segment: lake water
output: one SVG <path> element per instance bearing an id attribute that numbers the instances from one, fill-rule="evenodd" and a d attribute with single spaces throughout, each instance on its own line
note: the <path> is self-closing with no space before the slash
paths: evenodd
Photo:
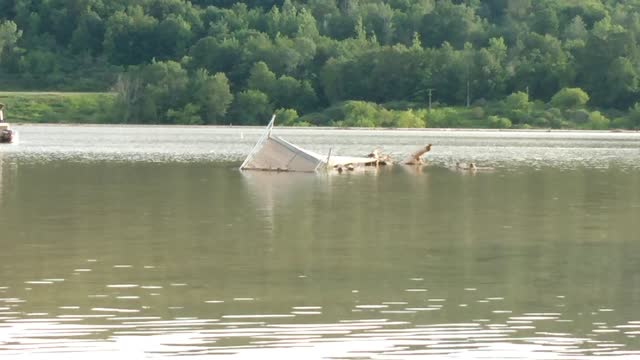
<path id="1" fill-rule="evenodd" d="M 237 168 L 263 130 L 252 128 L 72 126 L 18 126 L 19 144 L 0 146 L 0 359 L 172 358 L 214 359 L 568 359 L 639 358 L 640 349 L 640 133 L 542 132 L 301 130 L 275 129 L 280 136 L 319 153 L 363 155 L 378 147 L 398 158 L 430 142 L 429 166 L 414 168 L 399 166 L 343 175 L 240 172 Z M 473 172 L 455 171 L 454 163 L 471 161 L 494 170 Z"/>

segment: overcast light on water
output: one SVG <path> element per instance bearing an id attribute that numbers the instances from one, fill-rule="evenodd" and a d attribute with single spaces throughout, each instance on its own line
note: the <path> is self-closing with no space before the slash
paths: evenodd
<path id="1" fill-rule="evenodd" d="M 172 358 L 211 359 L 635 359 L 640 357 L 640 241 L 636 227 L 640 216 L 640 133 L 599 132 L 274 129 L 278 136 L 319 153 L 362 156 L 377 148 L 399 160 L 422 145 L 433 143 L 426 167 L 395 166 L 360 173 L 312 174 L 241 172 L 238 167 L 262 132 L 262 128 L 129 126 L 24 126 L 18 126 L 18 144 L 0 146 L 0 359 Z M 491 169 L 474 172 L 455 170 L 455 163 L 474 163 Z"/>
<path id="2" fill-rule="evenodd" d="M 433 143 L 435 147 L 428 159 L 435 165 L 446 165 L 458 161 L 474 161 L 479 163 L 509 167 L 516 165 L 573 168 L 582 166 L 605 167 L 615 164 L 630 167 L 638 167 L 640 132 L 520 131 L 434 130 L 369 130 L 297 129 L 276 129 L 277 134 L 301 146 L 322 154 L 328 153 L 330 148 L 334 154 L 357 155 L 368 154 L 375 147 L 399 159 L 426 143 Z M 211 162 L 242 161 L 265 129 L 254 127 L 101 126 L 17 126 L 19 134 L 19 146 L 5 146 L 3 152 L 25 159 L 46 160 L 164 161 L 207 161 Z"/>

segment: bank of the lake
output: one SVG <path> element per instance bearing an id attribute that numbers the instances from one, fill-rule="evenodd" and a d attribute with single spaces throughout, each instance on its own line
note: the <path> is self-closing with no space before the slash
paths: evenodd
<path id="1" fill-rule="evenodd" d="M 85 92 L 0 92 L 0 103 L 6 104 L 8 121 L 18 123 L 110 123 L 114 122 L 114 108 L 117 94 L 108 92 L 89 93 Z"/>
<path id="2" fill-rule="evenodd" d="M 640 128 L 640 109 L 631 109 L 627 112 L 612 110 L 598 110 L 586 108 L 570 108 L 560 109 L 542 102 L 529 102 L 525 94 L 517 93 L 499 102 L 477 103 L 471 106 L 434 106 L 430 111 L 427 104 L 406 102 L 379 104 L 361 101 L 348 101 L 337 103 L 320 111 L 299 116 L 295 111 L 281 109 L 276 112 L 279 124 L 287 126 L 355 127 L 370 128 L 450 128 L 473 129 L 562 129 L 595 130 L 620 129 L 632 130 Z M 0 92 L 0 102 L 6 104 L 9 122 L 24 123 L 129 124 L 198 125 L 263 125 L 269 118 L 259 119 L 249 124 L 233 121 L 225 121 L 214 124 L 184 121 L 183 117 L 175 117 L 175 122 L 163 123 L 149 119 L 127 119 L 122 115 L 128 112 L 126 106 L 116 92 Z"/>

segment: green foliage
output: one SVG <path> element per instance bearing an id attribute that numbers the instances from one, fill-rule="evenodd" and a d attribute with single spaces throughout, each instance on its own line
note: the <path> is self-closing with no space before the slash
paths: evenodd
<path id="1" fill-rule="evenodd" d="M 604 130 L 609 128 L 610 124 L 610 120 L 603 115 L 598 111 L 594 111 L 596 112 L 592 112 L 589 116 L 589 128 L 595 130 Z"/>
<path id="2" fill-rule="evenodd" d="M 509 128 L 513 125 L 512 124 L 510 120 L 506 118 L 495 116 L 489 116 L 488 120 L 489 122 L 489 126 L 492 128 L 504 129 Z"/>
<path id="3" fill-rule="evenodd" d="M 1 60 L 4 50 L 6 49 L 10 50 L 14 48 L 17 42 L 20 38 L 23 32 L 18 29 L 17 25 L 12 21 L 0 21 L 0 58 Z"/>
<path id="4" fill-rule="evenodd" d="M 638 102 L 634 104 L 634 105 L 629 111 L 628 122 L 629 126 L 636 129 L 640 129 L 640 102 Z"/>
<path id="5" fill-rule="evenodd" d="M 538 127 L 559 129 L 567 126 L 563 114 L 561 110 L 557 108 L 551 108 L 544 110 L 540 111 L 535 114 L 533 124 Z"/>
<path id="6" fill-rule="evenodd" d="M 427 122 L 429 125 L 429 127 L 436 128 L 444 128 L 455 127 L 456 118 L 456 114 L 454 110 L 450 108 L 442 108 L 438 109 L 435 109 L 430 112 L 427 117 Z"/>
<path id="7" fill-rule="evenodd" d="M 165 62 L 153 62 L 148 65 L 133 68 L 118 79 L 114 88 L 118 96 L 118 105 L 124 122 L 143 122 L 210 124 L 224 123 L 228 109 L 233 100 L 229 82 L 225 74 L 219 73 L 212 76 L 205 69 L 200 69 L 190 74 L 178 63 L 171 61 Z M 182 109 L 187 112 L 183 117 L 176 114 L 177 109 Z"/>
<path id="8" fill-rule="evenodd" d="M 504 101 L 504 114 L 510 119 L 519 124 L 525 124 L 529 119 L 530 111 L 532 107 L 532 103 L 530 103 L 528 94 L 523 92 L 517 92 L 508 96 Z M 511 121 L 509 121 L 509 126 L 503 126 L 506 122 L 499 122 L 500 125 L 496 125 L 490 118 L 490 126 L 502 128 L 511 126 Z"/>
<path id="9" fill-rule="evenodd" d="M 325 112 L 319 113 L 320 112 L 310 113 L 306 114 L 302 116 L 300 116 L 299 121 L 301 123 L 308 124 L 311 126 L 332 124 L 333 118 L 328 115 L 325 109 Z"/>
<path id="10" fill-rule="evenodd" d="M 237 68 L 237 61 L 242 55 L 242 48 L 240 42 L 235 38 L 228 38 L 218 39 L 212 36 L 208 36 L 198 40 L 190 49 L 189 54 L 191 59 L 190 64 L 194 69 L 203 68 L 209 71 L 210 73 L 223 72 L 229 75 Z"/>
<path id="11" fill-rule="evenodd" d="M 337 126 L 352 127 L 378 127 L 407 128 L 424 127 L 426 110 L 389 110 L 379 105 L 372 103 L 360 101 L 348 101 L 337 105 L 328 109 L 322 114 L 313 115 L 313 118 L 323 117 L 323 115 L 333 120 L 333 124 Z"/>
<path id="12" fill-rule="evenodd" d="M 411 110 L 396 112 L 394 114 L 393 122 L 395 127 L 404 128 L 421 128 L 425 127 L 425 120 L 418 115 L 418 114 Z"/>
<path id="13" fill-rule="evenodd" d="M 247 90 L 237 94 L 233 105 L 231 115 L 234 123 L 254 125 L 265 124 L 269 121 L 270 116 L 273 111 L 273 107 L 269 100 L 268 96 L 262 92 L 257 90 Z"/>
<path id="14" fill-rule="evenodd" d="M 381 125 L 378 116 L 378 109 L 377 105 L 361 101 L 348 101 L 343 107 L 344 117 L 340 125 L 354 127 L 375 127 Z"/>
<path id="15" fill-rule="evenodd" d="M 71 36 L 70 47 L 71 52 L 76 54 L 87 53 L 93 56 L 98 56 L 103 50 L 102 42 L 96 41 L 94 40 L 104 38 L 105 29 L 105 25 L 99 15 L 93 11 L 88 11 L 79 18 L 77 27 L 73 32 Z"/>
<path id="16" fill-rule="evenodd" d="M 228 109 L 233 100 L 233 96 L 230 90 L 229 81 L 224 73 L 218 73 L 213 76 L 209 75 L 206 70 L 201 69 L 196 72 L 191 80 L 192 96 L 192 100 L 196 101 L 201 110 L 200 116 L 204 123 L 209 124 L 216 124 L 223 123 Z"/>
<path id="17" fill-rule="evenodd" d="M 426 46 L 440 46 L 445 40 L 456 47 L 461 47 L 467 42 L 473 42 L 482 40 L 483 36 L 486 32 L 486 23 L 481 20 L 477 15 L 474 8 L 466 6 L 463 4 L 455 4 L 450 0 L 443 0 L 437 2 L 434 10 L 423 18 L 421 29 L 421 37 Z"/>
<path id="18" fill-rule="evenodd" d="M 529 101 L 529 95 L 523 92 L 517 92 L 508 96 L 505 100 L 505 104 L 506 108 L 510 111 L 528 111 L 531 105 Z"/>
<path id="19" fill-rule="evenodd" d="M 610 128 L 617 129 L 624 129 L 633 128 L 631 125 L 631 120 L 626 117 L 620 117 L 616 118 L 611 121 Z"/>
<path id="20" fill-rule="evenodd" d="M 580 109 L 576 110 L 567 110 L 565 113 L 565 117 L 572 122 L 580 125 L 588 123 L 590 119 L 590 112 L 584 109 Z"/>
<path id="21" fill-rule="evenodd" d="M 290 76 L 284 75 L 278 78 L 268 67 L 264 62 L 258 62 L 252 66 L 247 86 L 250 89 L 258 90 L 268 95 L 276 107 L 291 107 L 297 110 L 308 110 L 313 108 L 317 100 L 315 92 L 311 85 L 305 81 L 299 81 Z"/>
<path id="22" fill-rule="evenodd" d="M 7 108 L 5 112 L 6 120 L 13 122 L 58 123 L 106 123 L 117 117 L 115 109 L 116 95 L 112 93 L 38 93 L 16 92 L 12 93 L 0 92 L 0 102 L 5 104 Z"/>
<path id="23" fill-rule="evenodd" d="M 573 0 L 542 1 L 522 0 L 437 0 L 299 0 L 238 2 L 226 0 L 116 0 L 49 1 L 15 0 L 0 2 L 0 82 L 6 90 L 115 91 L 115 121 L 142 123 L 262 123 L 273 108 L 295 110 L 303 120 L 315 125 L 374 126 L 409 126 L 470 127 L 495 126 L 489 116 L 510 120 L 516 126 L 602 128 L 607 122 L 585 109 L 587 103 L 610 115 L 611 111 L 633 109 L 640 95 L 640 54 L 636 39 L 640 38 L 637 1 Z M 612 116 L 608 126 L 640 127 L 632 111 L 627 115 Z M 430 99 L 439 106 L 429 113 L 420 113 Z M 259 104 L 256 111 L 238 108 L 242 102 Z M 376 105 L 408 103 L 410 107 L 389 109 Z M 544 109 L 548 101 L 560 114 Z M 327 116 L 339 108 L 339 117 Z M 475 109 L 461 108 L 469 102 Z"/>
<path id="24" fill-rule="evenodd" d="M 167 62 L 154 62 L 149 65 L 141 67 L 140 71 L 140 75 L 143 86 L 143 95 L 145 98 L 147 106 L 143 109 L 143 119 L 152 122 L 171 123 L 171 119 L 167 118 L 167 110 L 186 105 L 185 100 L 189 83 L 189 78 L 186 70 L 177 62 L 169 61 Z"/>
<path id="25" fill-rule="evenodd" d="M 104 38 L 104 45 L 105 53 L 113 63 L 120 65 L 130 65 L 137 64 L 151 60 L 155 54 L 153 47 L 155 42 L 154 33 L 158 23 L 157 19 L 146 14 L 141 6 L 131 6 L 125 11 L 118 11 L 111 16 L 107 22 Z"/>
<path id="26" fill-rule="evenodd" d="M 189 103 L 184 106 L 183 108 L 178 110 L 170 109 L 167 112 L 167 117 L 171 122 L 175 124 L 188 125 L 202 125 L 203 123 L 202 119 L 199 114 L 200 110 L 199 106 Z"/>
<path id="27" fill-rule="evenodd" d="M 261 61 L 254 64 L 250 71 L 247 87 L 250 89 L 258 90 L 266 93 L 270 93 L 275 89 L 276 85 L 276 75 L 271 71 L 269 69 L 266 63 Z"/>
<path id="28" fill-rule="evenodd" d="M 292 109 L 287 109 L 281 108 L 275 111 L 275 112 L 278 123 L 284 126 L 300 126 L 302 127 L 311 126 L 311 124 L 305 121 L 301 121 L 296 111 Z"/>
<path id="29" fill-rule="evenodd" d="M 585 106 L 589 99 L 589 95 L 580 88 L 563 88 L 554 95 L 551 100 L 551 105 L 555 107 L 567 109 L 574 109 Z"/>

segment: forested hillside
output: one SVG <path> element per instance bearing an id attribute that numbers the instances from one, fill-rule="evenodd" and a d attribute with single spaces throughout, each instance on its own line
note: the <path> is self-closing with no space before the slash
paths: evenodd
<path id="1" fill-rule="evenodd" d="M 223 0 L 1 0 L 0 5 L 0 90 L 113 91 L 117 93 L 114 117 L 123 122 L 201 124 L 255 124 L 267 122 L 270 113 L 278 111 L 284 124 L 375 126 L 515 126 L 608 128 L 612 126 L 630 128 L 640 126 L 640 53 L 637 39 L 640 35 L 640 0 L 260 0 L 243 2 Z M 433 110 L 427 111 L 430 92 Z"/>

